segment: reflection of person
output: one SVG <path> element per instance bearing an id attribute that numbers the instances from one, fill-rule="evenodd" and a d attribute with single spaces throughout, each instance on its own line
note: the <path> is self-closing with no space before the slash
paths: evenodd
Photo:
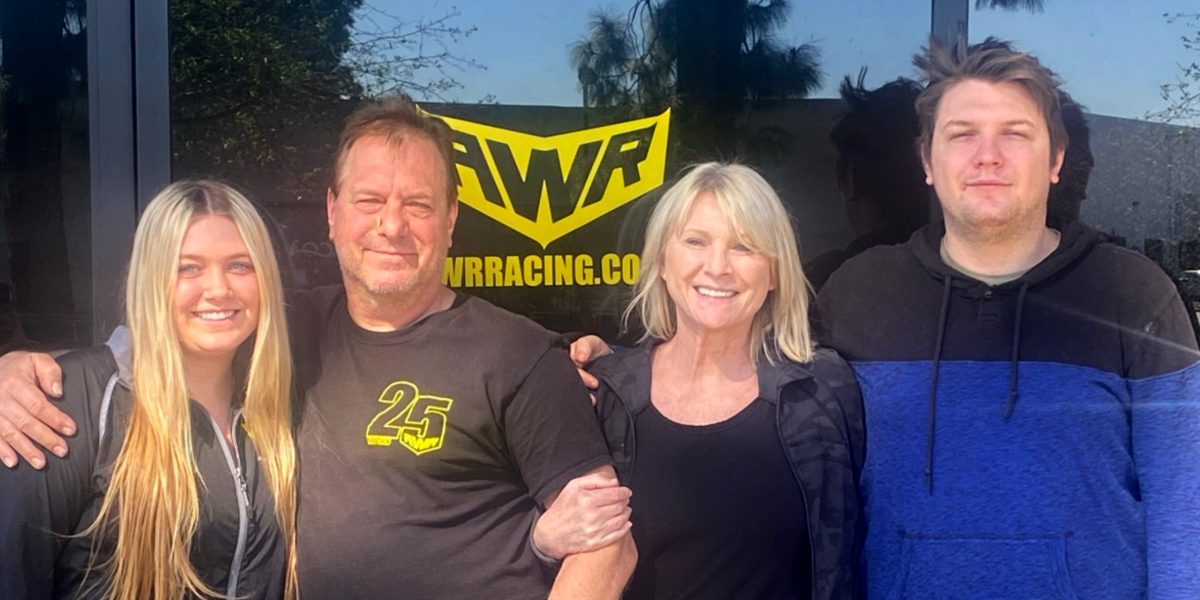
<path id="1" fill-rule="evenodd" d="M 297 516 L 299 578 L 302 596 L 313 598 L 441 597 L 545 598 L 553 577 L 534 553 L 530 530 L 539 508 L 553 505 L 560 489 L 578 475 L 615 482 L 615 473 L 586 395 L 558 338 L 527 320 L 445 287 L 440 280 L 458 211 L 450 131 L 442 121 L 421 114 L 411 100 L 404 98 L 364 107 L 347 119 L 327 200 L 328 225 L 343 273 L 344 287 L 318 289 L 291 299 L 298 379 L 306 394 L 297 440 L 302 467 Z M 566 557 L 554 583 L 553 598 L 617 597 L 631 569 L 635 552 L 628 534 L 611 538 L 619 543 Z"/>
<path id="2" fill-rule="evenodd" d="M 819 290 L 828 278 L 844 261 L 875 245 L 904 243 L 915 230 L 929 222 L 929 195 L 924 185 L 921 163 L 914 146 L 919 130 L 914 104 L 921 87 L 911 80 L 899 78 L 873 90 L 864 88 L 865 69 L 854 85 L 847 76 L 841 85 L 840 93 L 848 108 L 832 129 L 830 137 L 838 152 L 837 179 L 844 200 L 847 219 L 857 237 L 846 248 L 829 251 L 814 258 L 804 267 L 814 288 Z"/>
<path id="3" fill-rule="evenodd" d="M 294 534 L 295 458 L 290 419 L 291 366 L 278 270 L 264 224 L 249 203 L 232 188 L 214 182 L 182 181 L 167 187 L 148 205 L 135 235 L 126 293 L 128 336 L 109 345 L 62 356 L 64 408 L 81 427 L 70 455 L 51 459 L 44 469 L 0 470 L 0 598 L 72 597 L 133 599 L 201 596 L 276 598 L 295 595 L 287 549 Z"/>
<path id="4" fill-rule="evenodd" d="M 1070 142 L 1065 150 L 1062 167 L 1059 173 L 1060 181 L 1050 188 L 1047 209 L 1047 225 L 1060 231 L 1070 223 L 1079 219 L 1082 202 L 1086 199 L 1087 188 L 1094 163 L 1094 159 L 1090 147 L 1090 132 L 1083 112 L 1084 108 L 1065 92 L 1060 90 L 1059 94 L 1062 119 L 1066 134 Z"/>
<path id="5" fill-rule="evenodd" d="M 907 245 L 871 250 L 844 264 L 819 294 L 820 337 L 852 361 L 862 389 L 871 441 L 862 479 L 869 529 L 864 553 L 869 596 L 884 598 L 1199 598 L 1200 586 L 1200 363 L 1183 308 L 1166 275 L 1141 255 L 1100 242 L 1096 233 L 1076 221 L 1058 230 L 1046 227 L 1047 196 L 1060 175 L 1066 143 L 1055 76 L 1034 58 L 992 38 L 970 47 L 933 45 L 916 61 L 929 80 L 919 100 L 922 159 L 946 218 L 917 233 Z"/>
<path id="6" fill-rule="evenodd" d="M 596 406 L 622 481 L 635 491 L 631 501 L 639 560 L 627 598 L 853 598 L 859 524 L 857 476 L 864 452 L 861 400 L 850 368 L 833 351 L 812 348 L 807 321 L 807 292 L 788 215 L 771 187 L 747 167 L 709 163 L 694 168 L 662 196 L 648 222 L 642 272 L 626 317 L 636 313 L 647 330 L 640 348 L 602 359 L 591 368 L 600 381 Z"/>

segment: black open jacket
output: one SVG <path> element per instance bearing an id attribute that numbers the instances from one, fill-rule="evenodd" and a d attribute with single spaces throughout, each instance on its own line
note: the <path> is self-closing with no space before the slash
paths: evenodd
<path id="1" fill-rule="evenodd" d="M 112 466 L 123 444 L 132 402 L 126 370 L 120 368 L 109 346 L 68 353 L 59 359 L 63 372 L 64 399 L 57 405 L 72 417 L 79 427 L 65 459 L 48 455 L 48 464 L 41 472 L 23 464 L 12 470 L 0 467 L 0 600 L 38 600 L 56 598 L 103 598 L 106 594 L 102 566 L 88 574 L 94 537 L 74 537 L 94 522 L 109 483 Z M 282 597 L 287 550 L 276 520 L 273 497 L 264 472 L 259 469 L 257 453 L 235 416 L 236 448 L 230 448 L 206 411 L 193 401 L 191 434 L 196 463 L 199 469 L 200 516 L 191 551 L 192 564 L 201 579 L 225 598 L 273 599 Z M 112 528 L 101 544 L 94 564 L 101 565 L 110 557 L 116 540 Z"/>
<path id="2" fill-rule="evenodd" d="M 759 396 L 776 407 L 778 433 L 786 456 L 805 499 L 812 560 L 812 599 L 817 600 L 860 598 L 859 556 L 865 532 L 861 509 L 858 481 L 865 454 L 864 412 L 859 388 L 850 367 L 833 350 L 817 349 L 811 362 L 772 364 L 763 359 L 758 366 Z M 626 482 L 635 467 L 637 443 L 634 429 L 635 417 L 650 405 L 652 343 L 599 360 L 590 371 L 600 379 L 596 409 L 620 478 Z"/>

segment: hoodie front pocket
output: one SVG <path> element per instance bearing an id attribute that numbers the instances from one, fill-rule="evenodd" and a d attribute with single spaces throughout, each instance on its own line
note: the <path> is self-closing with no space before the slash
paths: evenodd
<path id="1" fill-rule="evenodd" d="M 1026 600 L 1078 600 L 1071 585 L 1065 557 L 1068 534 L 1030 534 L 1008 535 L 900 532 L 904 538 L 900 567 L 888 599 L 938 599 L 1005 600 L 1018 598 Z"/>

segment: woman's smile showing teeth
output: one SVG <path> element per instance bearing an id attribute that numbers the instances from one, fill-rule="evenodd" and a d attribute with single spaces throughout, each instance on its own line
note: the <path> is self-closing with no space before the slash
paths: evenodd
<path id="1" fill-rule="evenodd" d="M 737 293 L 730 290 L 724 290 L 699 286 L 695 288 L 700 295 L 713 298 L 731 298 Z"/>
<path id="2" fill-rule="evenodd" d="M 219 311 L 198 311 L 194 313 L 199 319 L 207 321 L 216 321 L 227 320 L 236 314 L 237 310 L 221 310 Z"/>
<path id="3" fill-rule="evenodd" d="M 723 213 L 717 199 L 712 193 L 704 192 L 696 196 L 682 223 L 663 249 L 661 275 L 674 306 L 676 322 L 694 333 L 708 335 L 717 332 L 749 330 L 757 312 L 764 303 L 773 285 L 770 258 L 753 248 L 750 243 Z"/>

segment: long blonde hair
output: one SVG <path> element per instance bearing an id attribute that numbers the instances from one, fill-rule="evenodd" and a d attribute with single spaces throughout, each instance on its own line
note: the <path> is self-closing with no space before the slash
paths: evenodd
<path id="1" fill-rule="evenodd" d="M 762 307 L 756 313 L 751 328 L 751 358 L 755 362 L 764 357 L 772 363 L 788 359 L 798 362 L 811 361 L 813 343 L 808 320 L 809 287 L 803 272 L 789 215 L 772 187 L 753 169 L 742 165 L 710 162 L 694 166 L 665 192 L 656 205 L 647 225 L 639 279 L 634 289 L 634 296 L 623 315 L 623 328 L 628 329 L 629 321 L 635 313 L 641 320 L 645 330 L 642 341 L 650 339 L 668 340 L 675 335 L 677 326 L 675 308 L 662 277 L 665 246 L 682 228 L 697 197 L 706 192 L 712 194 L 731 228 L 745 238 L 742 242 L 769 258 L 775 289 L 769 292 Z"/>
<path id="2" fill-rule="evenodd" d="M 185 383 L 179 337 L 171 314 L 181 243 L 190 224 L 199 216 L 214 214 L 232 219 L 247 247 L 258 278 L 260 312 L 256 332 L 246 343 L 252 345 L 244 388 L 244 425 L 258 452 L 274 497 L 276 512 L 288 553 L 285 598 L 296 597 L 295 538 L 295 482 L 296 454 L 291 427 L 291 391 L 292 369 L 279 270 L 265 225 L 249 201 L 234 189 L 217 181 L 178 181 L 165 188 L 148 204 L 135 234 L 126 291 L 126 315 L 133 342 L 133 403 L 123 446 L 114 463 L 110 485 L 96 520 L 85 533 L 95 535 L 93 559 L 109 525 L 116 526 L 116 544 L 106 577 L 110 597 L 117 600 L 176 600 L 184 595 L 220 596 L 199 578 L 189 558 L 199 518 L 198 469 L 193 456 L 190 403 Z"/>

